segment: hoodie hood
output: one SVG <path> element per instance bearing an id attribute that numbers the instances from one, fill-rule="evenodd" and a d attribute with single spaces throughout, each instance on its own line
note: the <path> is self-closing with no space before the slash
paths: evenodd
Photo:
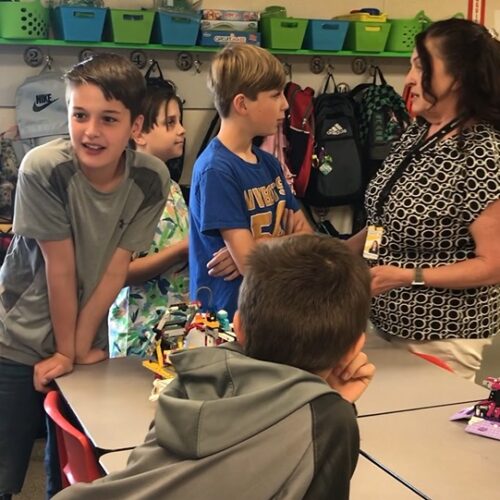
<path id="1" fill-rule="evenodd" d="M 240 345 L 235 342 L 212 348 L 205 347 L 178 352 L 170 357 L 178 376 L 160 395 L 155 420 L 155 427 L 158 444 L 181 458 L 194 459 L 205 457 L 233 446 L 259 433 L 282 420 L 295 411 L 319 396 L 333 391 L 324 380 L 318 376 L 291 366 L 261 361 L 245 356 Z"/>

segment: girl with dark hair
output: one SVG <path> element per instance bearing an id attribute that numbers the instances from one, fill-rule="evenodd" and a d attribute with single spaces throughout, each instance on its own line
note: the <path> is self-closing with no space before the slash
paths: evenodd
<path id="1" fill-rule="evenodd" d="M 370 259 L 373 297 L 371 319 L 377 330 L 383 337 L 414 352 L 437 356 L 464 377 L 472 380 L 480 367 L 483 348 L 500 329 L 500 42 L 496 34 L 473 22 L 461 19 L 449 19 L 434 23 L 418 36 L 405 84 L 409 85 L 413 111 L 418 118 L 405 132 L 366 191 L 367 227 L 348 241 L 351 247 L 361 251 L 368 232 L 377 229 L 381 233 L 378 256 Z"/>
<path id="2" fill-rule="evenodd" d="M 133 355 L 145 357 L 149 347 L 154 344 L 155 338 L 154 328 L 170 304 L 188 300 L 188 210 L 179 186 L 172 178 L 165 208 L 159 222 L 149 251 L 134 256 L 129 266 L 127 278 L 127 287 L 123 288 L 110 309 L 108 320 L 110 357 Z M 141 130 L 132 137 L 131 146 L 140 154 L 154 155 L 164 162 L 182 156 L 185 138 L 185 130 L 182 124 L 182 102 L 176 94 L 173 86 L 163 85 L 161 86 L 148 86 L 143 106 L 144 122 Z"/>

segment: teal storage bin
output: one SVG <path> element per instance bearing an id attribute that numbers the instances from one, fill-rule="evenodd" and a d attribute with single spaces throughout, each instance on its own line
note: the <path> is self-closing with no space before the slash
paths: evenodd
<path id="1" fill-rule="evenodd" d="M 179 45 L 190 46 L 195 45 L 197 39 L 200 26 L 201 13 L 182 13 L 158 11 L 154 23 L 152 39 L 155 43 L 160 43 L 164 45 Z"/>
<path id="2" fill-rule="evenodd" d="M 308 26 L 305 35 L 303 47 L 310 50 L 339 51 L 342 49 L 349 25 L 349 21 L 337 20 L 309 20 Z"/>
<path id="3" fill-rule="evenodd" d="M 83 7 L 77 7 L 61 5 L 54 8 L 51 14 L 51 18 L 56 38 L 68 41 L 82 41 L 97 42 L 102 40 L 103 30 L 107 12 L 107 8 Z"/>

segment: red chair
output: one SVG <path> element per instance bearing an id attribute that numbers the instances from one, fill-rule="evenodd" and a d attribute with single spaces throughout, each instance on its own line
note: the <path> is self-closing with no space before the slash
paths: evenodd
<path id="1" fill-rule="evenodd" d="M 61 473 L 62 485 L 63 488 L 78 482 L 90 482 L 103 476 L 102 475 L 94 450 L 87 436 L 71 424 L 64 415 L 62 405 L 61 396 L 59 392 L 54 390 L 49 392 L 46 396 L 44 402 L 44 408 L 46 412 L 55 424 L 56 430 L 56 436 Z"/>
<path id="2" fill-rule="evenodd" d="M 444 361 L 438 357 L 433 355 L 411 351 L 414 354 L 444 369 L 453 373 L 454 373 L 454 370 Z"/>

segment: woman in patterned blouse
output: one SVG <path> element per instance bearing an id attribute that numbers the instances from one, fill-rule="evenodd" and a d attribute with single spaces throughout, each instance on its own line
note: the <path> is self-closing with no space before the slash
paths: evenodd
<path id="1" fill-rule="evenodd" d="M 362 252 L 366 241 L 380 235 L 378 254 L 365 255 L 371 267 L 373 300 L 371 319 L 378 333 L 385 338 L 414 352 L 434 355 L 447 363 L 454 371 L 472 381 L 480 366 L 483 348 L 500 329 L 500 42 L 497 34 L 476 23 L 460 19 L 450 19 L 434 23 L 416 37 L 416 46 L 405 83 L 410 86 L 412 111 L 418 118 L 404 133 L 367 189 L 365 202 L 368 215 L 367 227 L 348 241 L 355 251 Z"/>

